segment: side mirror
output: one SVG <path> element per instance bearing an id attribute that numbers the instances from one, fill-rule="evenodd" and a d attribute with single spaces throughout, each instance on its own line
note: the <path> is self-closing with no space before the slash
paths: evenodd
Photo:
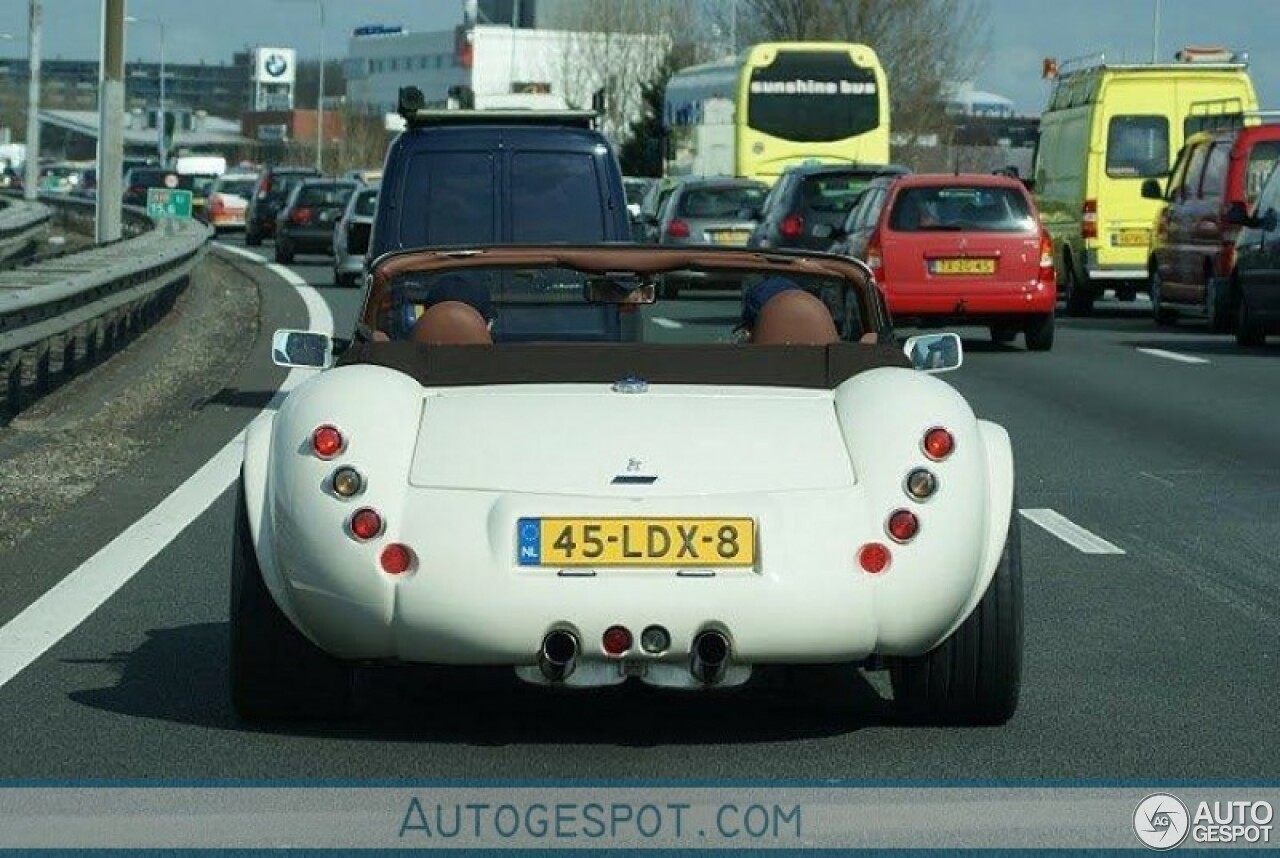
<path id="1" fill-rule="evenodd" d="M 1280 216 L 1274 208 L 1268 208 L 1259 221 L 1258 226 L 1265 232 L 1275 231 L 1280 224 Z"/>
<path id="2" fill-rule="evenodd" d="M 963 362 L 963 350 L 960 338 L 956 333 L 940 333 L 912 336 L 904 343 L 904 353 L 910 358 L 915 369 L 931 373 L 938 373 L 950 371 L 959 368 Z"/>
<path id="3" fill-rule="evenodd" d="M 1164 200 L 1164 195 L 1163 190 L 1161 189 L 1159 181 L 1153 178 L 1148 178 L 1141 184 L 1141 195 L 1144 199 L 1157 200 Z"/>
<path id="4" fill-rule="evenodd" d="M 275 364 L 281 367 L 326 369 L 333 365 L 334 347 L 333 339 L 329 335 L 319 332 L 291 330 L 279 330 L 274 333 L 272 343 L 272 359 Z"/>

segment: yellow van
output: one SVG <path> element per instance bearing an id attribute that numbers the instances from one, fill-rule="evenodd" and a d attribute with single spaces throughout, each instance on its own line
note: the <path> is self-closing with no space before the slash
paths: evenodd
<path id="1" fill-rule="evenodd" d="M 1243 57 L 1219 48 L 1189 48 L 1180 50 L 1174 63 L 1109 65 L 1102 55 L 1063 62 L 1059 68 L 1046 60 L 1046 74 L 1057 79 L 1048 107 L 1042 115 L 1031 181 L 1044 222 L 1053 240 L 1059 295 L 1070 315 L 1089 314 L 1096 298 L 1110 287 L 1120 299 L 1130 300 L 1146 285 L 1151 231 L 1161 203 L 1141 196 L 1144 179 L 1166 177 L 1185 138 L 1221 116 L 1207 117 L 1191 105 L 1211 102 L 1233 112 L 1257 111 L 1257 98 Z"/>

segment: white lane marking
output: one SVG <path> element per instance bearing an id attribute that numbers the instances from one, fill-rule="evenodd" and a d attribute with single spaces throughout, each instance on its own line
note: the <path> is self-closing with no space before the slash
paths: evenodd
<path id="1" fill-rule="evenodd" d="M 1172 351 L 1156 348 L 1151 348 L 1139 347 L 1135 350 L 1142 353 L 1161 358 L 1189 364 L 1209 364 L 1209 360 Z"/>
<path id="2" fill-rule="evenodd" d="M 88 618 L 117 591 L 129 581 L 211 505 L 236 479 L 243 457 L 245 434 L 243 430 L 163 501 L 92 556 L 0 629 L 0 688 L 8 682 Z M 285 269 L 281 275 L 297 290 L 307 309 L 310 329 L 333 332 L 334 323 L 331 311 L 319 294 L 294 273 Z M 253 419 L 263 419 L 266 410 L 274 409 L 287 391 L 314 374 L 316 370 L 292 370 L 273 398 L 271 405 Z M 274 263 L 268 267 L 280 274 Z M 227 249 L 246 255 L 236 248 Z"/>
<path id="3" fill-rule="evenodd" d="M 651 319 L 654 324 L 666 329 L 680 329 L 684 327 L 684 323 L 664 317 L 655 317 Z"/>
<path id="4" fill-rule="evenodd" d="M 1094 554 L 1125 555 L 1125 551 L 1112 543 L 1076 524 L 1052 509 L 1019 509 L 1022 516 L 1083 553 Z"/>
<path id="5" fill-rule="evenodd" d="M 240 247 L 219 242 L 215 242 L 215 246 L 223 250 L 256 262 L 263 263 L 267 261 L 263 256 L 255 252 Z"/>
<path id="6" fill-rule="evenodd" d="M 1175 483 L 1150 473 L 1144 471 L 1139 473 L 1139 475 L 1150 479 L 1167 487 L 1176 488 Z"/>

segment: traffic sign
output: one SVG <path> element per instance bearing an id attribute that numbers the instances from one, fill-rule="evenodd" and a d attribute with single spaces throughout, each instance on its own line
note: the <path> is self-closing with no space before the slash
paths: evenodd
<path id="1" fill-rule="evenodd" d="M 170 218 L 192 218 L 192 192 L 187 190 L 175 190 L 164 188 L 149 188 L 147 192 L 147 216 L 157 219 Z"/>

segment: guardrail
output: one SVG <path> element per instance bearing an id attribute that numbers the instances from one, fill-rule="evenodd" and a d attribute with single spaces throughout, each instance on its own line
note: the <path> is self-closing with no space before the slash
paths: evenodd
<path id="1" fill-rule="evenodd" d="M 0 263 L 27 254 L 32 250 L 52 219 L 53 213 L 52 208 L 37 202 L 29 202 L 21 199 L 9 200 L 0 199 Z"/>
<path id="2" fill-rule="evenodd" d="M 82 369 L 92 366 L 163 316 L 179 295 L 213 232 L 206 225 L 193 221 L 171 221 L 155 225 L 143 210 L 126 208 L 125 225 L 129 238 L 0 273 L 0 424 L 8 421 L 32 401 Z M 93 201 L 42 197 L 42 201 L 56 207 L 60 218 L 92 217 Z"/>

